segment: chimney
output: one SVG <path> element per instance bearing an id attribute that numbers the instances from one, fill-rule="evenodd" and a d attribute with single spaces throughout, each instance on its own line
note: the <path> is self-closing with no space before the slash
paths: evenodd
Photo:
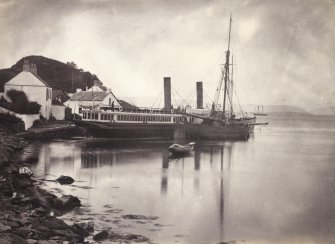
<path id="1" fill-rule="evenodd" d="M 169 77 L 164 77 L 164 109 L 170 109 L 172 108 L 171 101 L 171 78 Z"/>
<path id="2" fill-rule="evenodd" d="M 36 64 L 32 63 L 30 65 L 30 72 L 36 74 L 37 76 L 37 68 Z"/>
<path id="3" fill-rule="evenodd" d="M 197 109 L 203 109 L 203 85 L 202 81 L 198 81 L 200 82 L 196 82 L 197 99 Z"/>
<path id="4" fill-rule="evenodd" d="M 30 67 L 29 60 L 24 60 L 23 65 L 23 71 L 25 71 L 29 72 L 30 71 Z"/>

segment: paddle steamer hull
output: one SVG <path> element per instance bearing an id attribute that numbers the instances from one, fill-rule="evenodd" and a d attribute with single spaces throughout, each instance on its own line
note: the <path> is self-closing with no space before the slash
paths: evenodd
<path id="1" fill-rule="evenodd" d="M 141 124 L 125 123 L 114 123 L 94 122 L 78 120 L 79 121 L 74 121 L 76 125 L 85 129 L 88 136 L 103 138 L 126 139 L 173 139 L 176 124 L 155 124 L 145 123 Z"/>

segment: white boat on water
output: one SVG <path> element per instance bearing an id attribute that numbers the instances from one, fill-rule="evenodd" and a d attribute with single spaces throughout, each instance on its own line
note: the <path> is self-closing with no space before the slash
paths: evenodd
<path id="1" fill-rule="evenodd" d="M 175 144 L 171 145 L 168 149 L 173 155 L 177 156 L 181 156 L 186 155 L 192 152 L 194 149 L 195 142 L 192 142 L 185 145 Z"/>

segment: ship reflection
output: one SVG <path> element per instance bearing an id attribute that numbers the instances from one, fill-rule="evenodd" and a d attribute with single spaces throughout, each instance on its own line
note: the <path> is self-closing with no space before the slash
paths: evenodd
<path id="1" fill-rule="evenodd" d="M 118 164 L 141 163 L 141 161 L 156 159 L 159 159 L 161 156 L 161 148 L 131 147 L 122 147 L 116 148 L 101 148 L 97 149 L 91 148 L 87 148 L 81 151 L 81 169 L 89 168 L 93 168 L 107 166 L 112 166 Z"/>
<path id="2" fill-rule="evenodd" d="M 161 186 L 161 194 L 165 196 L 168 192 L 169 178 L 169 173 L 170 165 L 173 165 L 173 171 L 177 167 L 180 171 L 181 192 L 183 197 L 184 189 L 184 170 L 193 170 L 193 188 L 195 192 L 200 192 L 199 188 L 201 187 L 201 163 L 203 163 L 204 170 L 208 169 L 217 170 L 219 173 L 218 198 L 217 202 L 218 210 L 218 221 L 220 228 L 220 235 L 221 241 L 225 241 L 226 237 L 225 238 L 226 219 L 228 219 L 228 212 L 229 182 L 230 174 L 233 158 L 233 152 L 234 142 L 226 142 L 221 144 L 200 144 L 195 147 L 193 157 L 171 158 L 168 153 L 162 153 L 162 163 Z M 193 160 L 194 165 L 193 169 L 189 167 Z"/>
<path id="3" fill-rule="evenodd" d="M 227 211 L 229 201 L 229 181 L 231 166 L 232 158 L 233 144 L 228 144 L 223 148 L 222 146 L 220 149 L 220 164 L 221 168 L 220 189 L 219 195 L 220 197 L 219 206 L 220 220 L 219 218 L 220 228 L 220 235 L 221 241 L 225 241 L 225 219 L 228 218 L 228 209 Z M 224 160 L 224 154 L 226 154 L 227 155 L 226 160 Z M 225 217 L 225 212 L 227 212 L 226 215 Z"/>
<path id="4" fill-rule="evenodd" d="M 231 171 L 234 160 L 234 142 L 210 143 L 197 143 L 192 154 L 186 157 L 172 158 L 168 151 L 169 142 L 158 143 L 154 142 L 122 144 L 83 142 L 72 144 L 62 142 L 49 144 L 36 145 L 39 149 L 39 162 L 35 169 L 43 175 L 52 173 L 56 176 L 63 174 L 71 176 L 86 186 L 98 188 L 107 184 L 120 187 L 121 190 L 133 189 L 132 185 L 138 183 L 143 187 L 142 194 L 157 194 L 165 201 L 171 201 L 178 202 L 182 205 L 192 203 L 201 206 L 206 200 L 215 212 L 215 221 L 217 235 L 223 242 L 229 239 L 224 233 L 229 233 L 229 195 Z M 91 196 L 92 192 L 88 191 L 82 194 L 88 199 L 95 201 Z M 26 158 L 30 160 L 31 155 L 27 153 Z M 144 188 L 150 188 L 149 192 Z"/>

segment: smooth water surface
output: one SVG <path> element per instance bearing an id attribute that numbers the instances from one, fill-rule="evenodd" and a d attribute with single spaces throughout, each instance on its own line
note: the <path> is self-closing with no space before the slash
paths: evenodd
<path id="1" fill-rule="evenodd" d="M 44 187 L 58 194 L 70 194 L 78 196 L 84 205 L 81 209 L 62 216 L 66 220 L 77 221 L 93 219 L 98 230 L 108 227 L 126 232 L 145 235 L 155 243 L 217 243 L 221 241 L 238 240 L 257 242 L 306 243 L 304 242 L 331 243 L 335 238 L 335 118 L 301 115 L 267 116 L 270 125 L 256 130 L 254 135 L 247 141 L 207 141 L 197 142 L 194 153 L 188 157 L 172 159 L 166 149 L 173 142 L 151 141 L 114 142 L 100 139 L 83 139 L 34 143 L 24 152 L 23 159 L 33 164 L 32 168 L 37 178 L 53 180 L 62 175 L 72 176 L 76 181 L 73 186 L 62 186 L 55 182 L 44 182 Z M 151 219 L 128 220 L 121 216 L 132 214 L 159 217 Z"/>

